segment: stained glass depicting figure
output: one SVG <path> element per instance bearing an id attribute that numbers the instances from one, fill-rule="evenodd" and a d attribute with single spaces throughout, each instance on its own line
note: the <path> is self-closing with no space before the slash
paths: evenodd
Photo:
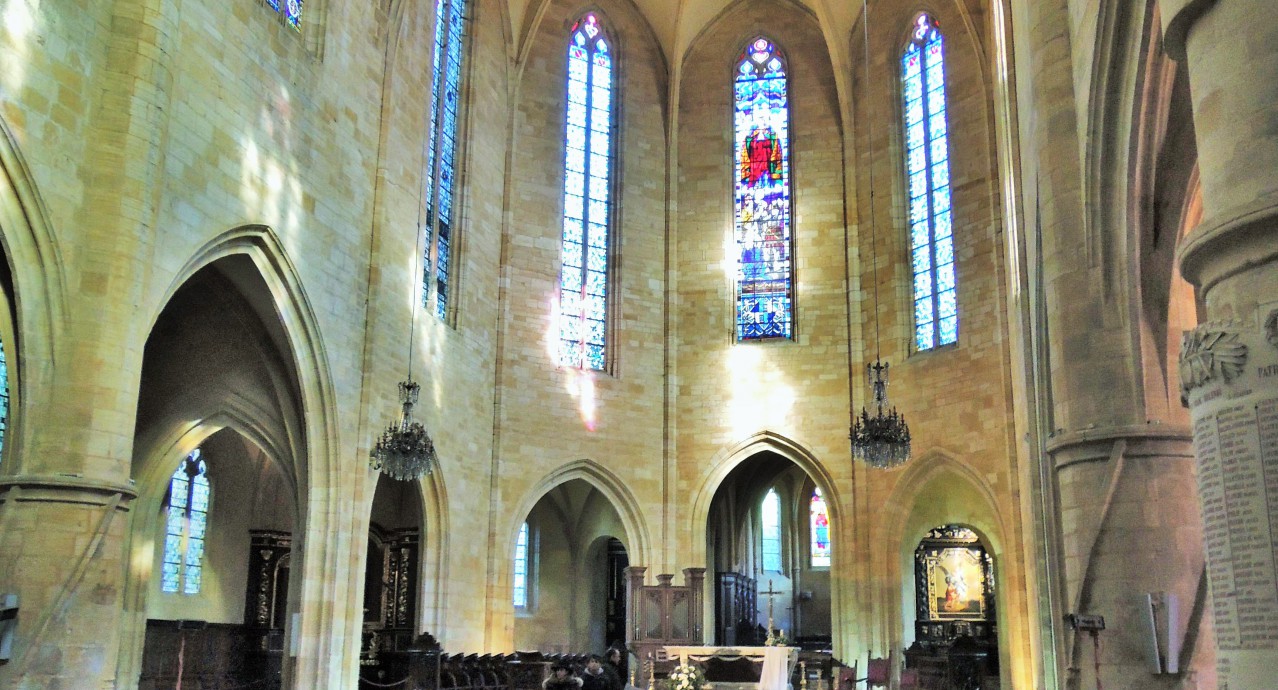
<path id="1" fill-rule="evenodd" d="M 902 79 L 904 103 L 905 149 L 914 308 L 915 344 L 919 351 L 957 342 L 958 319 L 946 114 L 943 37 L 935 21 L 924 13 L 917 19 L 902 58 Z"/>
<path id="2" fill-rule="evenodd" d="M 186 594 L 198 594 L 202 581 L 202 564 L 211 492 L 206 465 L 197 449 L 181 461 L 171 477 L 167 513 L 165 517 L 165 539 L 161 570 L 161 591 L 176 594 L 180 589 Z"/>
<path id="3" fill-rule="evenodd" d="M 788 88 L 785 60 L 777 46 L 761 36 L 751 41 L 736 61 L 734 120 L 735 241 L 738 254 L 736 282 L 737 299 L 736 340 L 791 338 L 793 330 L 793 282 Z"/>
<path id="4" fill-rule="evenodd" d="M 811 554 L 811 566 L 816 567 L 827 567 L 831 565 L 831 551 L 829 529 L 829 517 L 827 507 L 822 495 L 820 488 L 816 488 L 813 493 L 810 502 Z"/>
<path id="5" fill-rule="evenodd" d="M 762 564 L 763 570 L 780 572 L 781 568 L 781 519 L 780 498 L 775 489 L 770 489 L 763 500 L 761 513 L 762 539 Z"/>
<path id="6" fill-rule="evenodd" d="M 433 47 L 433 70 L 430 128 L 427 147 L 428 173 L 424 200 L 427 232 L 427 242 L 423 265 L 423 305 L 432 308 L 440 319 L 447 319 L 450 294 L 453 238 L 457 131 L 459 115 L 459 95 L 464 54 L 466 0 L 436 0 L 436 26 Z M 432 283 L 434 298 L 431 304 Z"/>
<path id="7" fill-rule="evenodd" d="M 514 559 L 513 586 L 513 603 L 515 607 L 520 608 L 526 607 L 528 603 L 528 571 L 529 551 L 528 547 L 529 531 L 528 523 L 524 522 L 521 526 L 518 534 Z"/>
<path id="8" fill-rule="evenodd" d="M 559 313 L 559 365 L 603 371 L 607 364 L 607 331 L 612 177 L 612 140 L 614 117 L 613 75 L 614 59 L 611 44 L 596 15 L 590 12 L 576 22 L 571 29 L 567 49 L 567 101 L 565 117 L 564 200 Z"/>

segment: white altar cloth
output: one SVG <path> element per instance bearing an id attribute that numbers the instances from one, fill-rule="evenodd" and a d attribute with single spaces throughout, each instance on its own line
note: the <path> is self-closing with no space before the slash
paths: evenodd
<path id="1" fill-rule="evenodd" d="M 729 647 L 707 646 L 665 646 L 665 650 L 669 658 L 678 658 L 680 664 L 687 664 L 689 660 L 700 661 L 716 658 L 731 661 L 741 657 L 762 658 L 763 662 L 760 678 L 758 685 L 759 690 L 789 690 L 789 682 L 798 659 L 798 648 L 778 646 L 751 646 Z"/>

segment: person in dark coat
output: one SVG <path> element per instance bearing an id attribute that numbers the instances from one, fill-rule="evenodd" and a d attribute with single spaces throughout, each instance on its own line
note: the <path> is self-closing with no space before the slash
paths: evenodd
<path id="1" fill-rule="evenodd" d="M 582 684 L 582 690 L 622 690 L 622 681 L 615 671 L 603 664 L 602 658 L 598 655 L 591 654 L 581 678 Z"/>
<path id="2" fill-rule="evenodd" d="M 551 668 L 551 675 L 541 682 L 543 690 L 582 690 L 583 683 L 582 679 L 572 674 L 572 670 L 567 664 L 561 663 L 555 663 Z"/>
<path id="3" fill-rule="evenodd" d="M 619 645 L 615 644 L 607 650 L 604 656 L 604 667 L 612 669 L 623 684 L 623 687 L 627 682 L 626 661 L 624 651 Z"/>

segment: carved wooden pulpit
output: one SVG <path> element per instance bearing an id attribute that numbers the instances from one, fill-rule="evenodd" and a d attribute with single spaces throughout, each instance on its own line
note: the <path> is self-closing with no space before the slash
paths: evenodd
<path id="1" fill-rule="evenodd" d="M 704 568 L 687 568 L 683 570 L 684 583 L 681 587 L 672 584 L 673 574 L 656 575 L 658 585 L 645 585 L 646 567 L 632 566 L 625 569 L 627 581 L 627 645 L 640 661 L 641 668 L 645 668 L 648 661 L 656 658 L 657 652 L 670 645 L 698 645 L 703 643 L 703 594 Z"/>

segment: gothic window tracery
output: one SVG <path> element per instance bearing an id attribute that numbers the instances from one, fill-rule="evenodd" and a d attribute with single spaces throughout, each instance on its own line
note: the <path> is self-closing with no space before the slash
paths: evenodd
<path id="1" fill-rule="evenodd" d="M 778 572 L 782 571 L 781 548 L 781 514 L 780 497 L 775 489 L 770 489 L 763 500 L 761 513 L 762 537 L 762 567 L 765 572 Z"/>
<path id="2" fill-rule="evenodd" d="M 211 494 L 211 488 L 207 475 L 207 467 L 198 448 L 179 463 L 171 478 L 166 518 L 166 530 L 161 575 L 161 590 L 166 593 L 199 594 L 202 582 L 202 563 Z"/>
<path id="3" fill-rule="evenodd" d="M 457 163 L 457 133 L 460 108 L 460 88 L 465 49 L 466 0 L 436 0 L 436 24 L 433 48 L 433 66 L 430 129 L 428 133 L 426 187 L 424 195 L 427 241 L 423 265 L 422 305 L 431 308 L 440 319 L 448 319 L 453 274 Z"/>
<path id="4" fill-rule="evenodd" d="M 935 20 L 925 13 L 917 18 L 908 43 L 901 58 L 904 115 L 909 231 L 916 349 L 922 351 L 957 342 L 958 328 L 956 274 L 949 166 L 943 37 Z"/>
<path id="5" fill-rule="evenodd" d="M 595 13 L 587 13 L 572 26 L 568 43 L 564 176 L 563 228 L 559 310 L 559 365 L 601 371 L 607 368 L 607 337 L 611 208 L 615 161 L 612 154 L 614 119 L 614 48 Z"/>

